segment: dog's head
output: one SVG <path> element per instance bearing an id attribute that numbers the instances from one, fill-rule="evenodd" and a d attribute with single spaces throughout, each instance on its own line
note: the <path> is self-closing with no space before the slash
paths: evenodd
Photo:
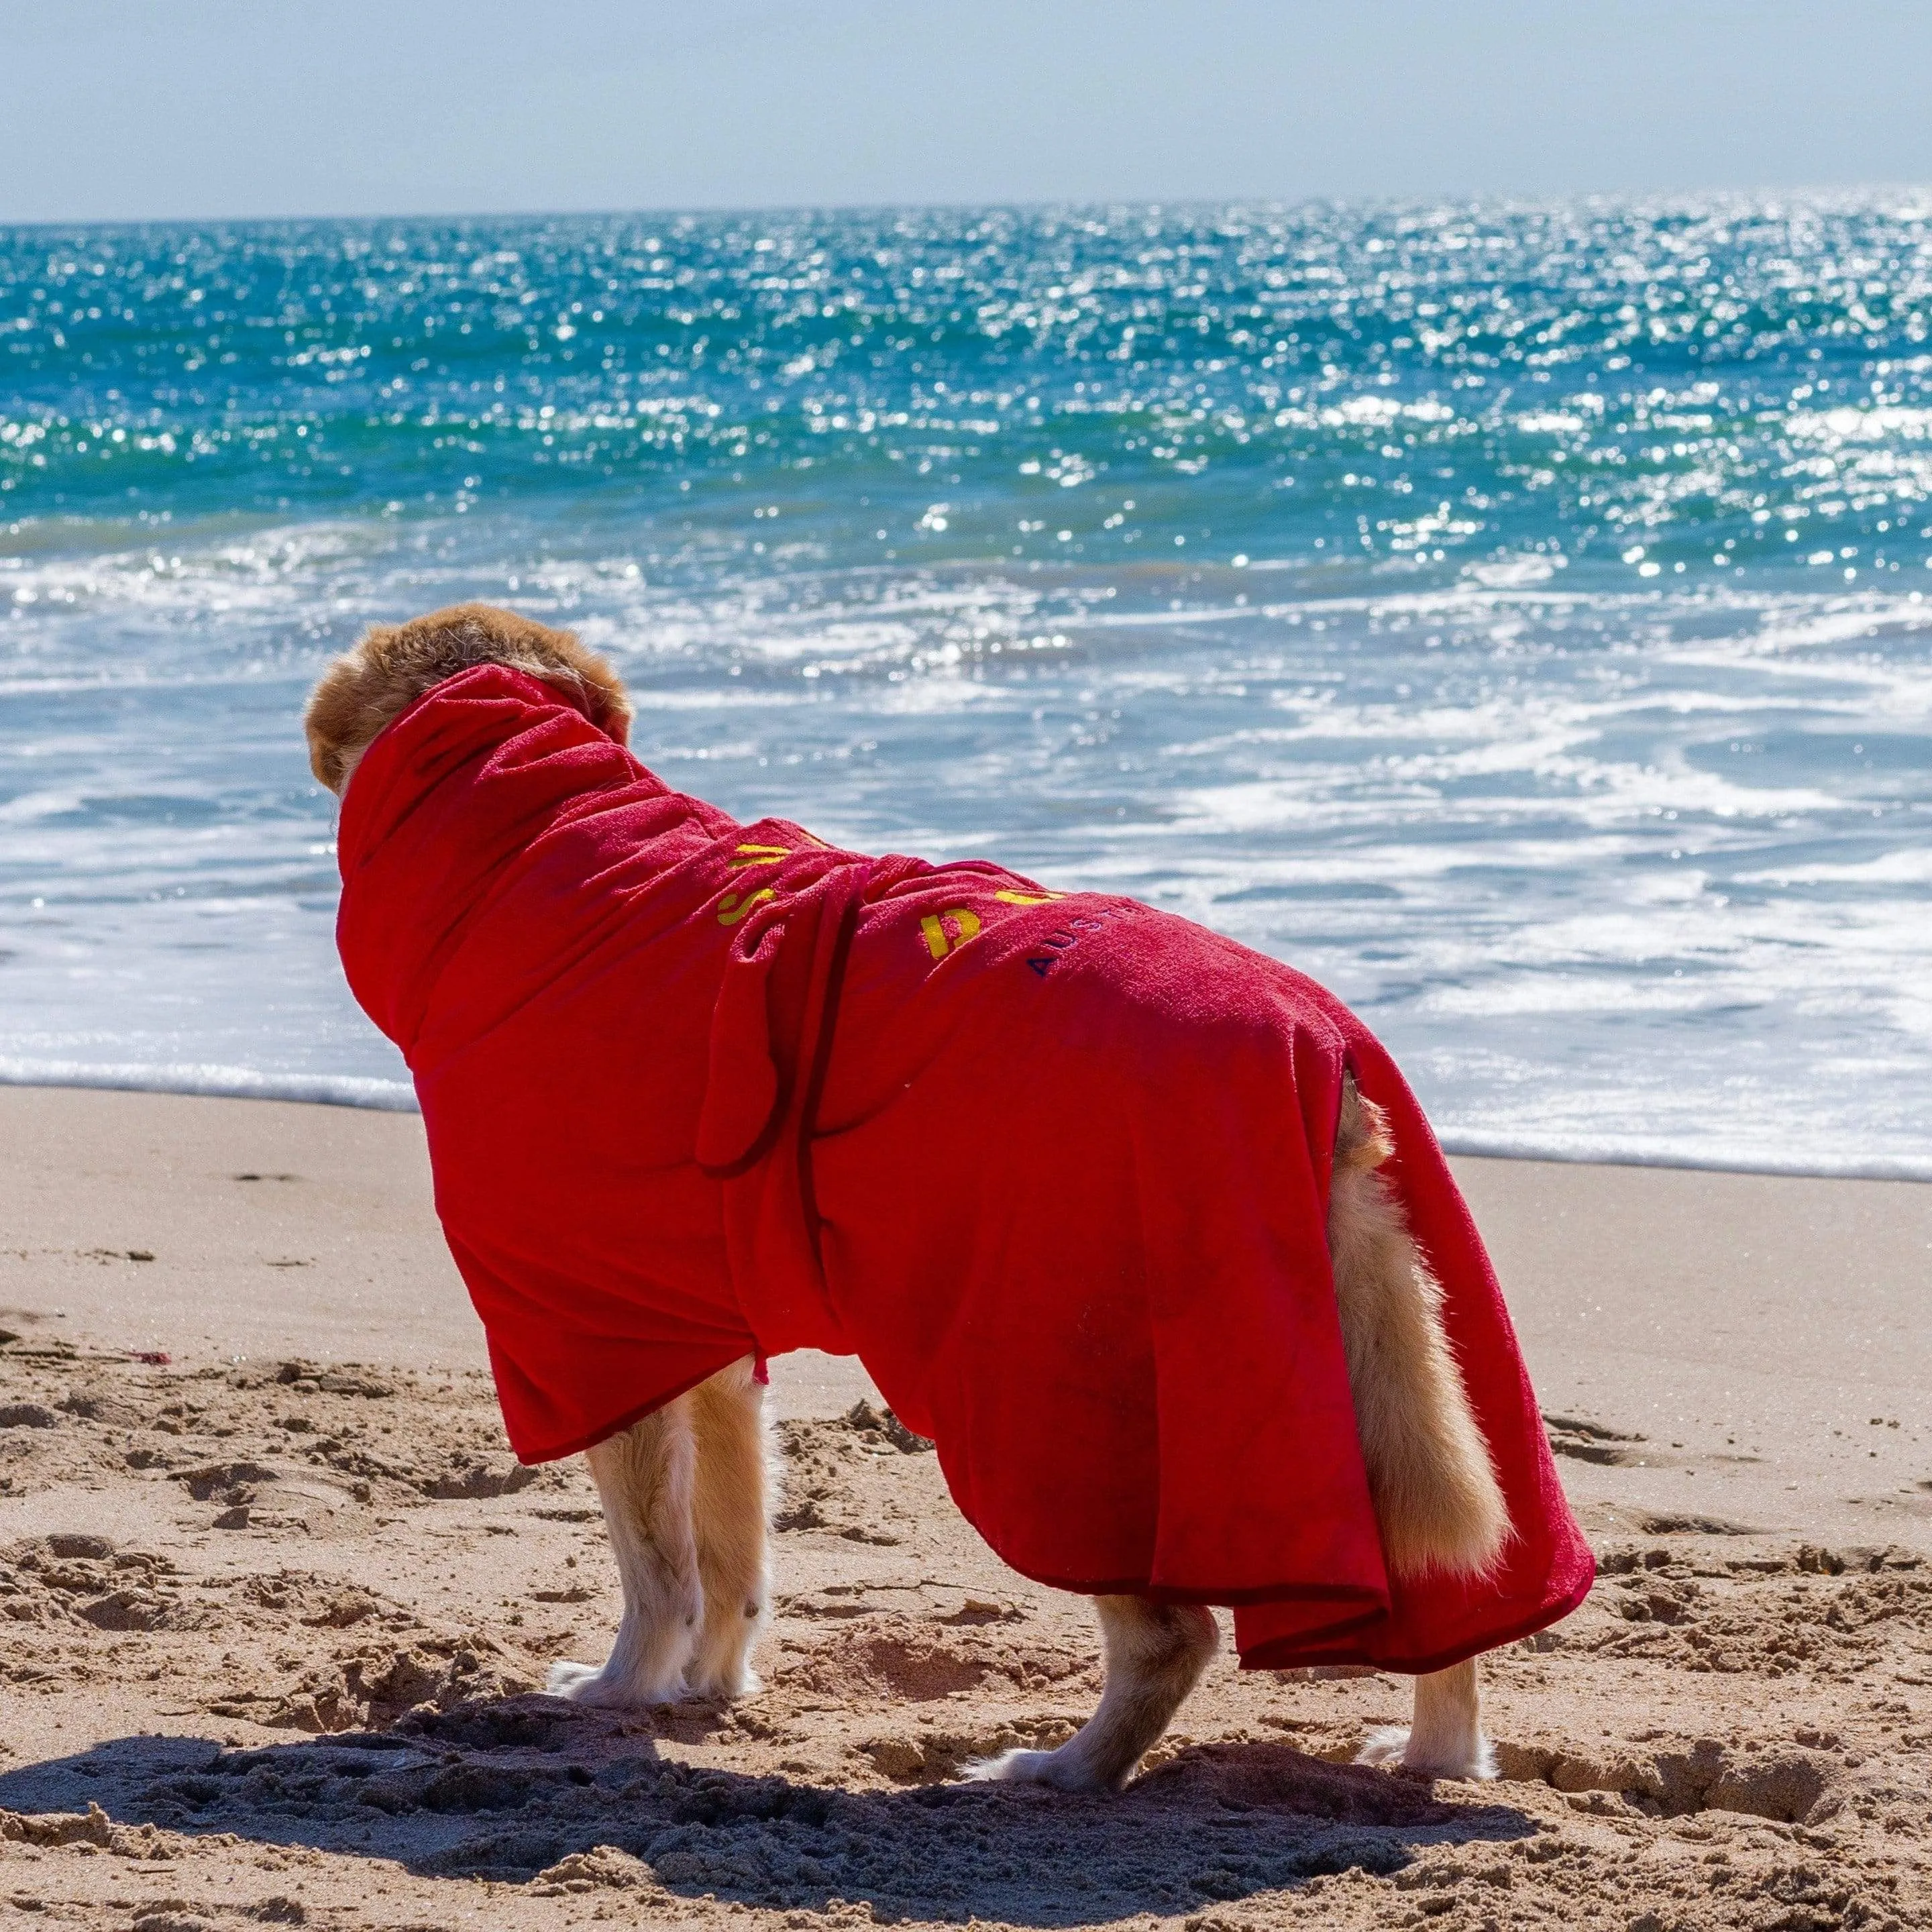
<path id="1" fill-rule="evenodd" d="M 608 663 L 583 646 L 572 632 L 551 629 L 506 610 L 480 603 L 445 608 L 401 625 L 373 626 L 325 672 L 309 698 L 304 718 L 312 770 L 322 784 L 340 797 L 363 753 L 388 723 L 434 686 L 463 671 L 486 663 L 508 665 L 551 686 L 618 742 L 626 742 L 632 710 L 622 682 Z"/>

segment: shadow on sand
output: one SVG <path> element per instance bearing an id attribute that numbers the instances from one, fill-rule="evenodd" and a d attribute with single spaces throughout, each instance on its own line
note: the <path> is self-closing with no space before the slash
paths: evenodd
<path id="1" fill-rule="evenodd" d="M 778 1908 L 821 1908 L 833 1899 L 872 1904 L 878 1916 L 963 1921 L 970 1916 L 1042 1928 L 1102 1924 L 1138 1914 L 1175 1915 L 1351 1869 L 1394 1873 L 1429 1845 L 1516 1840 L 1538 1830 L 1533 1820 L 1503 1804 L 1439 1801 L 1428 1785 L 1397 1774 L 1330 1764 L 1272 1743 L 1223 1744 L 1186 1750 L 1117 1798 L 1075 1798 L 1030 1787 L 958 1784 L 854 1792 L 680 1763 L 659 1754 L 650 1723 L 530 1696 L 412 1715 L 391 1731 L 318 1737 L 264 1748 L 222 1748 L 189 1737 L 128 1737 L 0 1774 L 0 1807 L 31 1815 L 103 1810 L 106 1819 L 32 1824 L 34 1834 L 111 1836 L 142 1825 L 398 1861 L 417 1874 L 545 1882 L 553 1889 L 628 1884 Z M 689 1738 L 707 1725 L 688 1708 L 656 1734 Z"/>

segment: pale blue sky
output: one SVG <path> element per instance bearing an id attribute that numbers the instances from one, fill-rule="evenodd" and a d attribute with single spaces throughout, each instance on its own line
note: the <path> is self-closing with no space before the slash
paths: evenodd
<path id="1" fill-rule="evenodd" d="M 789 0 L 320 0 L 302 8 L 274 0 L 0 0 L 0 220 L 913 202 L 1520 195 L 1932 182 L 1932 5 L 1910 0 L 958 0 L 946 5 Z"/>

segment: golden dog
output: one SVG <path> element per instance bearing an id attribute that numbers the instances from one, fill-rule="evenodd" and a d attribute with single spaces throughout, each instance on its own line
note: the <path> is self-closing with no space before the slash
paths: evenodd
<path id="1" fill-rule="evenodd" d="M 757 1686 L 748 1661 L 767 1606 L 768 1466 L 760 1389 L 746 1359 L 588 1451 L 622 1585 L 625 1612 L 609 1658 L 601 1667 L 559 1663 L 550 1676 L 555 1695 L 619 1707 L 742 1694 Z M 1440 1292 L 1378 1168 L 1393 1153 L 1383 1116 L 1348 1084 L 1340 1115 L 1326 1232 L 1362 1453 L 1389 1571 L 1399 1577 L 1436 1570 L 1480 1575 L 1492 1564 L 1510 1534 L 1505 1505 L 1439 1317 Z M 502 663 L 559 688 L 620 742 L 626 736 L 632 708 L 615 672 L 571 635 L 488 605 L 466 604 L 368 633 L 323 675 L 304 716 L 314 772 L 338 797 L 346 792 L 362 754 L 391 721 L 440 681 L 482 663 Z M 1165 1730 L 1218 1646 L 1211 1610 L 1113 1595 L 1096 1599 L 1106 1670 L 1099 1708 L 1072 1739 L 1054 1751 L 1014 1751 L 970 1768 L 970 1776 L 1036 1780 L 1069 1790 L 1118 1789 Z M 1359 1759 L 1459 1778 L 1494 1774 L 1480 1724 L 1477 1665 L 1473 1660 L 1416 1680 L 1413 1725 L 1376 1734 Z"/>

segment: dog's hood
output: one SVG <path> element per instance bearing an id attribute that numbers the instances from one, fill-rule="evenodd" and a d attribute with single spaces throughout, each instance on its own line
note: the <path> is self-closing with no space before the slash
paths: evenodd
<path id="1" fill-rule="evenodd" d="M 469 928 L 481 904 L 521 866 L 540 862 L 543 840 L 598 812 L 652 808 L 674 844 L 655 848 L 658 860 L 675 863 L 676 823 L 688 822 L 698 844 L 734 830 L 729 818 L 670 790 L 551 686 L 507 666 L 480 665 L 438 685 L 393 721 L 363 754 L 341 806 L 338 860 L 344 885 L 337 937 L 352 990 L 373 1022 L 412 1059 L 439 971 Z"/>

